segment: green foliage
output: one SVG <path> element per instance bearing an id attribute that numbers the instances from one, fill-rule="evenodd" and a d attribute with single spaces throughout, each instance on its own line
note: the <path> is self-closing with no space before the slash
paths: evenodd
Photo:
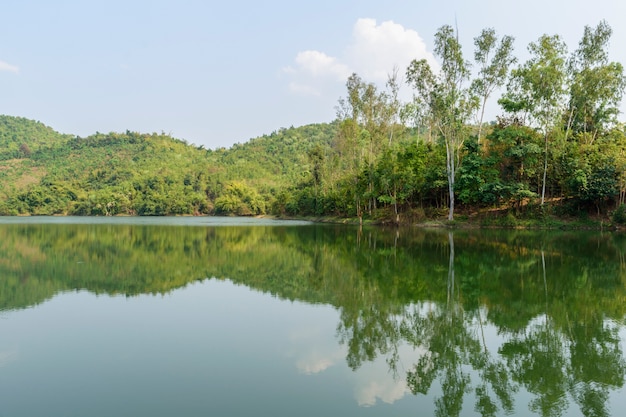
<path id="1" fill-rule="evenodd" d="M 513 228 L 517 226 L 518 222 L 516 218 L 512 212 L 508 212 L 504 217 L 500 219 L 500 225 L 504 227 L 508 227 Z"/>
<path id="2" fill-rule="evenodd" d="M 481 105 L 477 140 L 479 143 L 482 138 L 483 118 L 488 98 L 493 93 L 496 88 L 500 87 L 505 83 L 510 71 L 510 66 L 517 60 L 513 55 L 513 38 L 509 36 L 504 36 L 498 44 L 495 33 L 495 29 L 489 29 L 484 29 L 479 36 L 474 39 L 474 43 L 476 47 L 475 54 L 475 61 L 480 66 L 478 77 L 473 80 L 471 88 L 473 92 L 481 101 Z"/>
<path id="3" fill-rule="evenodd" d="M 611 218 L 613 222 L 617 224 L 622 225 L 626 224 L 626 205 L 622 204 L 620 204 L 617 208 L 612 214 Z"/>
<path id="4" fill-rule="evenodd" d="M 265 214 L 265 203 L 261 198 L 256 191 L 242 183 L 233 181 L 227 184 L 222 195 L 215 200 L 215 213 L 219 215 L 233 215 L 244 216 Z"/>
<path id="5" fill-rule="evenodd" d="M 495 163 L 494 159 L 482 154 L 476 137 L 472 137 L 465 141 L 465 155 L 463 161 L 463 165 L 459 168 L 456 188 L 459 199 L 462 203 L 470 205 L 497 205 L 504 199 L 508 198 L 508 190 L 499 177 L 499 173 L 495 168 Z"/>
<path id="6" fill-rule="evenodd" d="M 478 105 L 478 100 L 473 94 L 471 88 L 466 85 L 470 75 L 469 68 L 470 64 L 464 59 L 461 46 L 458 41 L 458 35 L 450 25 L 443 25 L 437 32 L 435 36 L 435 54 L 440 60 L 441 70 L 436 73 L 425 59 L 412 61 L 407 70 L 406 74 L 409 85 L 414 89 L 414 102 L 416 108 L 423 108 L 421 117 L 422 121 L 436 129 L 438 136 L 444 141 L 446 154 L 446 161 L 445 165 L 448 189 L 448 203 L 449 209 L 448 220 L 452 221 L 454 214 L 455 190 L 455 183 L 462 144 L 467 138 L 467 122 L 470 116 Z"/>
<path id="7" fill-rule="evenodd" d="M 59 134 L 51 128 L 41 123 L 24 118 L 4 115 L 0 115 L 0 161 L 18 158 L 29 158 L 33 152 L 60 144 L 68 141 L 72 136 Z"/>
<path id="8" fill-rule="evenodd" d="M 253 215 L 266 213 L 279 191 L 287 189 L 302 178 L 303 169 L 309 172 L 311 161 L 306 154 L 315 148 L 321 157 L 334 137 L 335 125 L 330 124 L 284 129 L 227 150 L 208 151 L 188 145 L 183 141 L 164 135 L 129 132 L 104 134 L 100 133 L 84 138 L 61 135 L 42 125 L 25 119 L 2 116 L 0 127 L 0 138 L 3 133 L 15 135 L 14 145 L 0 149 L 6 157 L 31 157 L 27 159 L 0 160 L 0 208 L 3 214 L 130 215 L 167 215 L 222 214 Z M 324 167 L 319 158 L 312 167 L 319 180 Z M 36 132 L 41 137 L 32 140 L 18 136 L 30 132 Z"/>
<path id="9" fill-rule="evenodd" d="M 572 56 L 569 65 L 569 71 L 572 79 L 568 109 L 568 125 L 574 133 L 589 133 L 594 136 L 616 123 L 619 112 L 619 106 L 626 84 L 626 79 L 622 64 L 614 62 L 609 62 L 608 51 L 609 41 L 613 31 L 605 21 L 601 21 L 595 28 L 585 27 L 584 34 L 578 48 Z"/>

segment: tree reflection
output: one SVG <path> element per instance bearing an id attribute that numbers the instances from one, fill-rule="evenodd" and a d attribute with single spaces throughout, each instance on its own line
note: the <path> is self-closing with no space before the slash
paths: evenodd
<path id="1" fill-rule="evenodd" d="M 530 302 L 510 310 L 510 300 L 506 297 L 494 306 L 499 312 L 498 326 L 502 340 L 498 348 L 490 350 L 485 339 L 484 327 L 496 324 L 489 321 L 489 306 L 473 302 L 480 294 L 467 295 L 467 291 L 476 292 L 488 280 L 494 280 L 493 273 L 479 267 L 477 272 L 459 277 L 456 267 L 454 234 L 448 233 L 448 255 L 444 297 L 439 301 L 421 301 L 391 314 L 388 308 L 380 308 L 374 303 L 357 310 L 343 308 L 339 340 L 349 346 L 347 360 L 352 369 L 357 369 L 363 361 L 372 361 L 379 355 L 385 355 L 392 371 L 397 375 L 397 346 L 404 343 L 426 352 L 403 375 L 412 394 L 426 396 L 437 383 L 442 394 L 434 400 L 437 416 L 459 416 L 466 401 L 473 402 L 475 411 L 484 417 L 515 413 L 515 394 L 522 388 L 534 397 L 527 406 L 529 410 L 542 416 L 560 416 L 575 403 L 585 416 L 609 416 L 608 400 L 610 391 L 623 387 L 626 368 L 618 334 L 619 327 L 605 317 L 600 306 L 603 301 L 593 298 L 598 292 L 584 287 L 591 281 L 574 274 L 566 278 L 584 285 L 573 291 L 561 282 L 550 280 L 550 262 L 555 263 L 563 256 L 553 252 L 548 260 L 544 249 L 534 251 L 535 261 L 521 260 L 526 266 L 519 277 L 520 290 Z M 533 317 L 524 325 L 501 314 L 526 307 L 521 316 Z M 351 320 L 347 320 L 346 311 L 352 311 Z M 503 323 L 515 323 L 511 328 Z"/>
<path id="2" fill-rule="evenodd" d="M 585 416 L 610 416 L 608 401 L 611 391 L 623 387 L 626 367 L 619 334 L 626 311 L 626 264 L 623 252 L 624 237 L 617 235 L 461 231 L 453 232 L 330 227 L 269 227 L 197 228 L 73 225 L 0 226 L 0 310 L 30 307 L 64 291 L 79 289 L 108 294 L 163 294 L 194 281 L 211 278 L 230 280 L 284 299 L 331 305 L 339 311 L 338 342 L 346 346 L 346 364 L 356 372 L 364 363 L 384 357 L 394 375 L 405 380 L 413 395 L 425 395 L 439 385 L 442 394 L 434 400 L 437 416 L 458 416 L 468 405 L 484 416 L 502 415 L 526 406 L 542 416 L 561 416 L 568 407 L 578 407 Z M 404 344 L 424 353 L 415 363 L 406 364 L 398 352 Z M 515 404 L 516 392 L 524 390 L 533 397 L 529 404 Z"/>
<path id="3" fill-rule="evenodd" d="M 514 335 L 501 347 L 500 352 L 506 360 L 514 380 L 524 386 L 526 390 L 537 397 L 529 405 L 530 410 L 544 416 L 560 416 L 569 404 L 566 397 L 567 381 L 565 370 L 566 362 L 563 336 L 557 331 L 549 314 L 545 252 L 541 249 L 541 261 L 543 285 L 546 307 L 545 315 L 538 319 L 539 323 L 530 325 L 522 332 Z"/>
<path id="4" fill-rule="evenodd" d="M 626 364 L 621 350 L 617 327 L 608 323 L 596 316 L 586 323 L 576 322 L 571 324 L 569 335 L 569 353 L 571 360 L 568 368 L 569 380 L 569 390 L 585 416 L 609 416 L 608 404 L 609 390 L 623 387 Z"/>
<path id="5" fill-rule="evenodd" d="M 532 326 L 521 335 L 516 335 L 503 345 L 499 352 L 506 358 L 508 367 L 514 380 L 524 386 L 526 390 L 537 397 L 530 403 L 529 408 L 543 416 L 560 416 L 568 404 L 566 398 L 567 382 L 565 371 L 566 360 L 563 349 L 563 340 L 546 318 L 542 323 Z"/>
<path id="6" fill-rule="evenodd" d="M 427 394 L 436 378 L 440 379 L 442 394 L 435 402 L 437 416 L 458 416 L 462 409 L 464 396 L 472 392 L 475 394 L 475 409 L 484 416 L 496 416 L 500 409 L 510 413 L 513 409 L 512 393 L 516 391 L 503 364 L 494 359 L 485 346 L 481 336 L 475 329 L 473 317 L 465 312 L 462 305 L 455 277 L 455 256 L 453 235 L 450 231 L 448 235 L 449 247 L 449 255 L 446 304 L 440 305 L 429 304 L 416 309 L 405 317 L 402 326 L 402 335 L 412 346 L 426 348 L 426 353 L 407 373 L 408 386 L 414 394 Z M 474 388 L 472 384 L 471 371 L 479 375 L 479 383 Z M 478 314 L 480 325 L 482 329 L 482 320 Z"/>

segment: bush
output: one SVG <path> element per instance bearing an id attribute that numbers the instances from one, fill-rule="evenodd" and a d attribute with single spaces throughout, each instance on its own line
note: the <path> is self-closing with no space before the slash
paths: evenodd
<path id="1" fill-rule="evenodd" d="M 626 224 L 626 206 L 622 203 L 612 214 L 611 218 L 614 223 L 622 225 Z"/>
<path id="2" fill-rule="evenodd" d="M 506 216 L 502 217 L 499 221 L 499 224 L 504 227 L 508 227 L 513 228 L 517 226 L 518 222 L 515 216 L 512 212 L 508 212 Z"/>

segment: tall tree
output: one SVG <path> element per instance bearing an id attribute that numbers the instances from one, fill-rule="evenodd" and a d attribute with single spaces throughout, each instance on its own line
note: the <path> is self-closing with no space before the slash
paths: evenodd
<path id="1" fill-rule="evenodd" d="M 351 167 L 355 170 L 351 173 L 355 181 L 355 191 L 360 179 L 365 180 L 365 192 L 355 196 L 357 208 L 357 214 L 360 218 L 360 198 L 365 197 L 367 211 L 371 214 L 372 210 L 376 208 L 376 193 L 374 188 L 376 159 L 381 155 L 384 148 L 391 143 L 398 118 L 400 106 L 398 96 L 399 84 L 397 78 L 397 71 L 389 76 L 387 84 L 390 92 L 379 91 L 375 84 L 363 81 L 357 74 L 351 74 L 346 84 L 348 95 L 347 99 L 340 99 L 337 113 L 339 118 L 351 123 L 343 123 L 338 136 L 342 141 L 339 146 L 353 155 Z M 349 149 L 355 145 L 361 151 Z"/>
<path id="2" fill-rule="evenodd" d="M 626 80 L 622 64 L 615 62 L 609 62 L 608 51 L 608 45 L 613 29 L 603 20 L 594 29 L 586 26 L 578 48 L 571 56 L 568 67 L 571 85 L 570 86 L 567 116 L 567 130 L 577 134 L 588 134 L 590 143 L 594 141 L 600 132 L 615 124 L 619 113 L 619 107 L 626 85 Z"/>
<path id="3" fill-rule="evenodd" d="M 353 201 L 356 214 L 362 220 L 362 210 L 361 197 L 357 192 L 358 175 L 363 159 L 363 150 L 361 138 L 361 130 L 359 126 L 361 108 L 360 91 L 364 82 L 355 72 L 348 77 L 346 82 L 347 98 L 340 98 L 337 108 L 337 117 L 341 122 L 335 140 L 335 146 L 339 153 L 340 159 L 345 164 L 344 168 L 350 185 L 348 189 L 350 196 Z"/>
<path id="4" fill-rule="evenodd" d="M 399 97 L 400 81 L 398 78 L 398 67 L 394 66 L 393 70 L 388 76 L 386 86 L 388 90 L 386 95 L 387 103 L 387 115 L 389 130 L 389 144 L 391 147 L 394 136 L 394 134 L 400 122 L 401 103 Z"/>
<path id="5" fill-rule="evenodd" d="M 507 93 L 500 102 L 506 111 L 512 112 L 523 111 L 531 116 L 531 122 L 543 133 L 544 143 L 544 164 L 541 195 L 541 205 L 544 205 L 549 153 L 549 138 L 554 128 L 558 125 L 563 107 L 563 100 L 565 91 L 566 63 L 566 55 L 567 49 L 565 44 L 558 35 L 549 36 L 544 34 L 538 41 L 530 44 L 528 48 L 531 58 L 518 68 L 513 70 Z"/>
<path id="6" fill-rule="evenodd" d="M 466 123 L 476 105 L 476 101 L 472 95 L 467 83 L 470 74 L 468 62 L 463 58 L 462 49 L 456 32 L 451 26 L 445 25 L 440 28 L 435 36 L 435 55 L 439 58 L 441 67 L 437 73 L 433 72 L 428 62 L 424 59 L 412 61 L 407 70 L 407 80 L 414 90 L 415 107 L 423 109 L 419 111 L 426 123 L 432 123 L 445 145 L 446 151 L 446 172 L 448 181 L 449 207 L 448 220 L 454 220 L 454 195 L 455 175 L 460 160 L 459 153 L 467 134 Z"/>
<path id="7" fill-rule="evenodd" d="M 472 83 L 472 90 L 480 99 L 478 141 L 480 144 L 485 108 L 488 100 L 492 93 L 498 88 L 503 86 L 509 74 L 509 68 L 518 60 L 512 55 L 514 38 L 510 36 L 506 36 L 502 37 L 499 43 L 494 29 L 488 28 L 483 30 L 478 37 L 474 38 L 475 50 L 475 61 L 480 67 L 478 76 Z"/>

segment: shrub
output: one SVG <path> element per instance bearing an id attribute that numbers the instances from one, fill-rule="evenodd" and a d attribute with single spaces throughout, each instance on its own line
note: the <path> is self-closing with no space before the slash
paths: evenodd
<path id="1" fill-rule="evenodd" d="M 518 222 L 516 218 L 512 212 L 508 212 L 506 216 L 502 217 L 499 222 L 501 226 L 513 228 L 517 226 Z"/>
<path id="2" fill-rule="evenodd" d="M 618 206 L 618 207 L 612 214 L 611 218 L 614 223 L 619 224 L 621 225 L 626 224 L 626 205 L 622 204 Z"/>

